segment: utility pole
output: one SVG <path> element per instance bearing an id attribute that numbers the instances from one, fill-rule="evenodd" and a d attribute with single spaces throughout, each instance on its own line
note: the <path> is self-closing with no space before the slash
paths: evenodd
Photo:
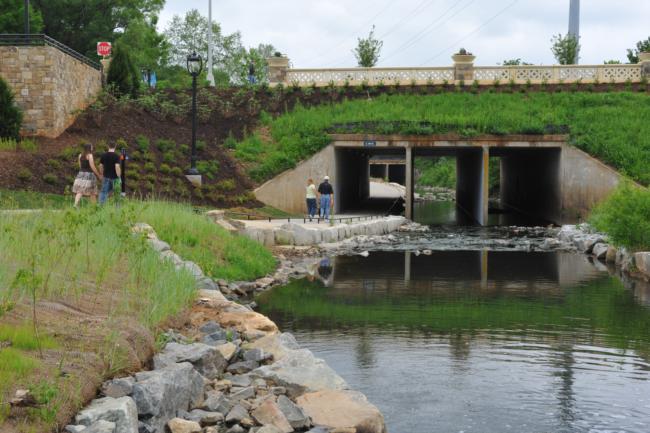
<path id="1" fill-rule="evenodd" d="M 207 0 L 209 1 L 208 24 L 208 48 L 207 71 L 207 79 L 209 82 L 210 86 L 215 87 L 215 81 L 213 73 L 213 50 L 212 43 L 213 45 L 212 28 L 212 0 Z"/>
<path id="2" fill-rule="evenodd" d="M 572 36 L 579 41 L 580 33 L 580 0 L 570 0 L 570 8 L 569 27 L 568 34 Z M 579 63 L 579 51 L 576 55 L 576 64 Z"/>
<path id="3" fill-rule="evenodd" d="M 25 34 L 28 35 L 30 34 L 29 10 L 29 0 L 24 0 L 24 24 Z"/>

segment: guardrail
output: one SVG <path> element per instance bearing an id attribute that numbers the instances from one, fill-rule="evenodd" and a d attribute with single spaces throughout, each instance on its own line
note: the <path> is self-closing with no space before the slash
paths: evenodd
<path id="1" fill-rule="evenodd" d="M 67 46 L 44 34 L 0 34 L 0 46 L 51 46 L 68 55 L 97 70 L 101 70 L 101 64 L 92 60 L 78 52 Z"/>
<path id="2" fill-rule="evenodd" d="M 639 83 L 644 79 L 642 64 L 605 64 L 597 65 L 510 66 L 478 67 L 471 65 L 460 74 L 455 67 L 383 68 L 348 68 L 326 69 L 286 69 L 280 82 L 287 86 L 318 86 L 316 87 L 351 85 L 438 85 L 463 81 L 468 85 L 474 82 L 481 85 L 500 83 L 528 84 L 599 83 Z"/>
<path id="3" fill-rule="evenodd" d="M 329 219 L 321 218 L 320 217 L 310 218 L 308 216 L 298 217 L 292 217 L 276 218 L 239 212 L 225 211 L 226 216 L 234 216 L 245 217 L 246 220 L 253 221 L 266 221 L 270 222 L 275 221 L 286 221 L 290 223 L 293 221 L 302 221 L 303 223 L 316 221 L 318 225 L 322 221 L 328 223 L 333 221 L 346 222 L 346 221 L 350 223 L 354 221 L 369 220 L 379 219 L 389 215 L 367 215 L 343 217 L 333 217 Z M 232 218 L 235 219 L 243 219 L 241 218 Z"/>

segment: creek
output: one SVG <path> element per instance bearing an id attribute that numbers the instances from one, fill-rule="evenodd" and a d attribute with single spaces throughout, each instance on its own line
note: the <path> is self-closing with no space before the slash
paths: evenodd
<path id="1" fill-rule="evenodd" d="M 409 236 L 403 237 L 405 248 L 400 251 L 392 243 L 390 251 L 371 250 L 368 258 L 350 254 L 322 258 L 312 277 L 296 280 L 258 296 L 259 310 L 276 322 L 281 330 L 292 332 L 300 344 L 325 360 L 351 387 L 364 393 L 383 413 L 390 433 L 470 432 L 485 433 L 577 433 L 614 432 L 647 433 L 650 429 L 650 291 L 645 285 L 626 286 L 613 270 L 580 253 L 561 251 L 530 251 L 531 240 L 548 236 L 547 229 L 527 229 L 521 237 L 511 235 L 513 230 L 498 226 L 485 228 L 439 225 L 417 241 L 431 250 L 430 254 L 415 254 L 408 246 Z"/>

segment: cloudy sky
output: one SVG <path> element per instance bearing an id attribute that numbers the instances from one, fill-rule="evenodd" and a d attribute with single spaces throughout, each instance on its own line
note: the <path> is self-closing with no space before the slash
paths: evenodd
<path id="1" fill-rule="evenodd" d="M 477 65 L 494 65 L 506 59 L 519 58 L 534 64 L 550 64 L 555 63 L 549 48 L 552 35 L 567 32 L 569 0 L 247 0 L 213 0 L 213 20 L 220 23 L 226 32 L 240 31 L 245 45 L 254 46 L 261 42 L 270 43 L 290 57 L 294 67 L 351 67 L 356 65 L 352 51 L 358 37 L 365 37 L 374 23 L 375 33 L 384 43 L 379 66 L 445 66 L 451 64 L 450 55 L 462 46 L 477 55 Z M 581 64 L 598 64 L 610 59 L 626 60 L 625 54 L 637 41 L 650 37 L 650 0 L 582 0 L 581 5 Z M 194 7 L 207 16 L 208 0 L 168 0 L 160 18 L 160 27 L 164 28 L 174 14 L 183 14 Z"/>

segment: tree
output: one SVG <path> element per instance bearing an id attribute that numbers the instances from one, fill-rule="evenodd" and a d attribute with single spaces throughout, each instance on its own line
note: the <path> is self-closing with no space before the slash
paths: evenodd
<path id="1" fill-rule="evenodd" d="M 0 11 L 4 11 L 0 15 L 0 34 L 5 33 L 13 34 L 20 33 L 24 33 L 24 0 L 0 0 Z M 42 33 L 43 29 L 43 19 L 41 13 L 30 4 L 29 10 L 30 26 L 30 33 Z"/>
<path id="2" fill-rule="evenodd" d="M 107 83 L 113 87 L 118 96 L 129 96 L 136 97 L 139 87 L 140 78 L 138 72 L 133 63 L 130 53 L 121 44 L 117 44 L 114 48 L 111 62 L 107 76 Z"/>
<path id="3" fill-rule="evenodd" d="M 637 42 L 635 50 L 629 49 L 627 51 L 627 56 L 630 63 L 635 64 L 639 63 L 639 53 L 644 52 L 650 52 L 650 36 L 648 39 Z"/>
<path id="4" fill-rule="evenodd" d="M 623 63 L 619 60 L 608 60 L 604 61 L 605 66 L 606 65 L 611 65 L 619 64 Z"/>
<path id="5" fill-rule="evenodd" d="M 123 33 L 127 31 L 130 24 L 139 19 L 151 19 L 159 13 L 163 6 L 165 0 L 32 0 L 35 7 L 40 10 L 43 17 L 45 33 L 62 43 L 91 58 L 96 58 L 96 43 L 100 41 L 108 41 L 115 42 Z"/>
<path id="6" fill-rule="evenodd" d="M 565 36 L 558 34 L 551 39 L 552 45 L 551 50 L 558 63 L 562 65 L 567 65 L 576 64 L 578 60 L 578 53 L 580 49 L 579 40 L 574 35 L 568 34 Z"/>
<path id="7" fill-rule="evenodd" d="M 383 46 L 383 42 L 375 38 L 374 33 L 375 27 L 374 24 L 367 39 L 359 38 L 357 46 L 353 51 L 359 67 L 364 67 L 369 68 L 375 66 L 379 59 L 381 50 Z"/>
<path id="8" fill-rule="evenodd" d="M 14 97 L 11 90 L 5 80 L 0 77 L 0 138 L 12 138 L 18 140 L 22 121 L 22 112 L 15 104 Z"/>
<path id="9" fill-rule="evenodd" d="M 528 66 L 533 64 L 525 62 L 520 59 L 521 58 L 515 58 L 517 59 L 504 60 L 502 63 L 503 66 Z"/>
<path id="10" fill-rule="evenodd" d="M 242 84 L 247 81 L 248 65 L 252 62 L 255 66 L 258 81 L 263 81 L 266 77 L 266 68 L 265 55 L 275 50 L 272 45 L 261 44 L 256 48 L 246 49 L 243 45 L 239 31 L 229 35 L 223 35 L 220 24 L 212 22 L 213 65 L 217 82 L 223 84 Z M 169 44 L 169 64 L 174 65 L 185 66 L 187 55 L 195 51 L 202 56 L 207 65 L 208 40 L 207 35 L 208 20 L 195 9 L 187 12 L 183 18 L 176 14 L 164 32 Z"/>
<path id="11" fill-rule="evenodd" d="M 138 69 L 144 67 L 153 69 L 167 64 L 169 56 L 169 44 L 164 36 L 156 31 L 157 16 L 146 18 L 135 18 L 130 22 L 125 30 L 117 39 L 117 43 L 121 45 L 127 49 L 131 55 L 134 65 Z"/>

